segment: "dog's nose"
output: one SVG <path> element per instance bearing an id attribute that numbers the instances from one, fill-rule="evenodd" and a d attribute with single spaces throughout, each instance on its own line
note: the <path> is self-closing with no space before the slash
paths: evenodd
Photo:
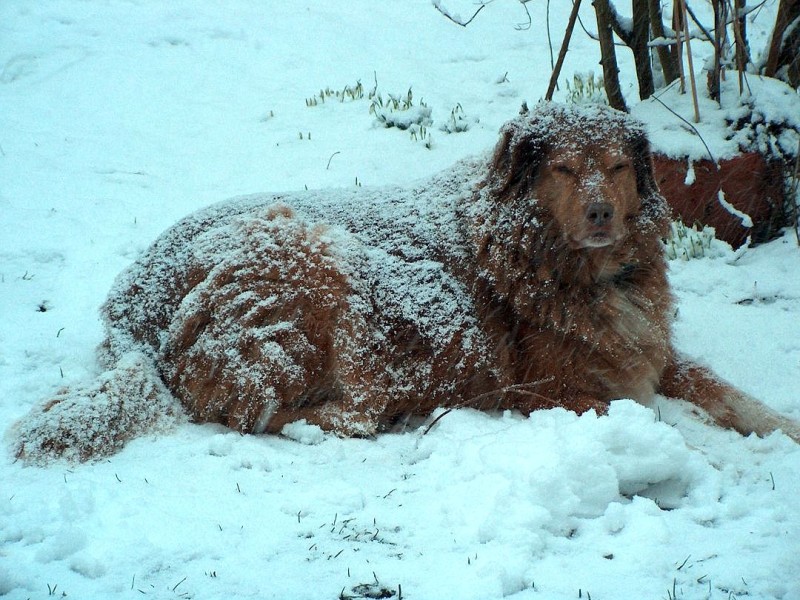
<path id="1" fill-rule="evenodd" d="M 600 227 L 608 223 L 613 218 L 614 212 L 614 207 L 610 204 L 606 202 L 595 202 L 588 206 L 586 214 L 587 220 L 594 226 Z"/>

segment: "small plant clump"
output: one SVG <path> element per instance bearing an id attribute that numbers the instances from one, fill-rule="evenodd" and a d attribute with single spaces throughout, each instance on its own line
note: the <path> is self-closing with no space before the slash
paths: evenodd
<path id="1" fill-rule="evenodd" d="M 572 85 L 567 80 L 566 85 L 568 95 L 566 100 L 575 104 L 608 104 L 602 76 L 595 77 L 594 72 L 583 73 L 574 73 Z"/>
<path id="2" fill-rule="evenodd" d="M 675 221 L 671 223 L 669 236 L 662 240 L 667 260 L 682 260 L 686 261 L 697 258 L 718 256 L 719 252 L 715 249 L 716 243 L 723 243 L 716 240 L 714 227 L 704 226 L 700 230 L 696 224 L 689 228 L 681 221 Z"/>
<path id="3" fill-rule="evenodd" d="M 439 129 L 447 133 L 460 133 L 468 130 L 470 125 L 470 120 L 466 115 L 461 104 L 459 102 L 451 111 L 450 118 L 439 127 Z"/>
<path id="4" fill-rule="evenodd" d="M 412 140 L 425 142 L 425 146 L 430 149 L 433 141 L 427 129 L 434 123 L 431 117 L 432 109 L 420 100 L 418 104 L 414 105 L 413 93 L 411 87 L 405 95 L 397 95 L 389 94 L 386 101 L 378 92 L 370 104 L 369 113 L 373 115 L 377 122 L 388 128 L 396 128 L 403 131 L 408 130 Z"/>
<path id="5" fill-rule="evenodd" d="M 432 108 L 421 100 L 415 103 L 411 87 L 405 94 L 387 94 L 386 97 L 378 91 L 377 76 L 374 87 L 366 94 L 360 80 L 353 86 L 346 85 L 340 91 L 328 87 L 321 89 L 319 93 L 306 99 L 306 107 L 314 107 L 323 104 L 328 100 L 335 99 L 341 103 L 365 99 L 370 100 L 369 113 L 375 117 L 376 122 L 387 128 L 395 128 L 402 131 L 409 131 L 412 141 L 422 141 L 429 150 L 432 146 L 432 138 L 428 129 L 434 124 L 432 117 Z M 450 118 L 439 126 L 440 130 L 446 133 L 460 133 L 468 130 L 471 124 L 478 120 L 468 118 L 461 104 L 457 103 L 450 113 Z"/>
<path id="6" fill-rule="evenodd" d="M 329 99 L 338 100 L 340 103 L 356 101 L 364 98 L 364 89 L 360 79 L 352 86 L 346 85 L 340 90 L 334 90 L 329 87 L 320 90 L 319 93 L 306 99 L 306 106 L 311 107 L 319 105 L 320 103 L 324 104 Z M 374 91 L 370 93 L 370 100 L 372 97 Z"/>
<path id="7" fill-rule="evenodd" d="M 368 112 L 375 116 L 376 120 L 388 128 L 395 127 L 401 130 L 410 130 L 414 124 L 420 127 L 430 127 L 433 123 L 431 116 L 433 110 L 420 100 L 418 104 L 414 104 L 412 88 L 404 96 L 389 94 L 385 102 L 380 92 L 373 98 Z"/>

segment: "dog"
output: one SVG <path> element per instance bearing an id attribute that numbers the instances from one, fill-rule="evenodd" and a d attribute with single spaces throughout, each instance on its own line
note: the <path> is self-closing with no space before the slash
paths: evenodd
<path id="1" fill-rule="evenodd" d="M 441 407 L 529 412 L 550 407 L 605 413 L 611 399 L 630 398 L 649 405 L 657 394 L 691 401 L 721 426 L 762 436 L 779 429 L 800 442 L 800 426 L 725 383 L 708 370 L 681 357 L 670 342 L 673 308 L 661 242 L 670 221 L 670 210 L 657 189 L 644 125 L 607 107 L 541 104 L 503 125 L 495 151 L 488 157 L 464 161 L 415 187 L 341 190 L 241 197 L 199 211 L 167 230 L 116 282 L 102 310 L 107 332 L 99 356 L 107 371 L 87 388 L 63 391 L 35 410 L 18 428 L 16 455 L 25 458 L 71 456 L 83 461 L 113 452 L 131 437 L 151 429 L 165 415 L 180 416 L 174 398 L 193 421 L 219 423 L 243 433 L 279 433 L 286 424 L 301 420 L 342 436 L 370 436 Z M 90 410 L 94 424 L 85 431 L 86 412 Z"/>

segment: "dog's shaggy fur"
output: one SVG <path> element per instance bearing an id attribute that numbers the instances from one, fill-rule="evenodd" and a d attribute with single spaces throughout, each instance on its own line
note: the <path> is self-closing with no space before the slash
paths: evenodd
<path id="1" fill-rule="evenodd" d="M 600 107 L 568 107 L 544 104 L 506 124 L 491 158 L 463 163 L 416 188 L 316 192 L 239 198 L 196 213 L 170 229 L 117 281 L 103 310 L 109 334 L 101 352 L 113 379 L 118 365 L 142 364 L 154 365 L 162 381 L 195 421 L 222 423 L 241 432 L 280 432 L 285 424 L 301 419 L 342 435 L 366 436 L 390 427 L 411 415 L 426 415 L 438 407 L 533 410 L 558 406 L 581 412 L 593 409 L 602 413 L 613 398 L 632 398 L 647 404 L 657 393 L 693 401 L 721 425 L 746 433 L 765 434 L 780 428 L 798 441 L 800 427 L 676 355 L 669 340 L 672 303 L 660 241 L 668 222 L 668 209 L 654 182 L 648 143 L 642 126 L 623 114 Z M 119 384 L 102 398 L 110 406 L 127 402 L 126 414 L 141 414 L 138 426 L 119 426 L 119 410 L 107 410 L 99 428 L 106 436 L 80 444 L 68 433 L 77 427 L 75 391 L 52 401 L 20 427 L 19 456 L 74 454 L 83 459 L 115 447 L 153 420 Z M 168 392 L 151 385 L 151 403 Z"/>

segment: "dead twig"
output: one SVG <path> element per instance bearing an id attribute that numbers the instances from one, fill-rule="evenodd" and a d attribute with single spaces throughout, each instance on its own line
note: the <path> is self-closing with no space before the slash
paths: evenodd
<path id="1" fill-rule="evenodd" d="M 553 381 L 554 377 L 550 377 L 532 382 L 519 384 L 515 384 L 480 394 L 464 401 L 452 407 L 448 408 L 439 415 L 427 426 L 422 435 L 427 435 L 436 424 L 445 416 L 455 410 L 472 406 L 487 398 L 512 393 L 516 393 L 534 397 L 553 407 L 563 406 L 558 401 L 530 390 L 529 388 Z"/>
<path id="2" fill-rule="evenodd" d="M 341 153 L 341 151 L 336 151 L 330 156 L 328 161 L 327 163 L 326 170 L 329 170 L 333 157 Z"/>
<path id="3" fill-rule="evenodd" d="M 491 3 L 494 0 L 487 0 L 482 2 L 478 8 L 468 20 L 463 21 L 458 18 L 453 16 L 444 8 L 441 5 L 438 1 L 433 3 L 434 8 L 449 20 L 458 25 L 464 27 L 468 26 L 487 5 Z"/>

